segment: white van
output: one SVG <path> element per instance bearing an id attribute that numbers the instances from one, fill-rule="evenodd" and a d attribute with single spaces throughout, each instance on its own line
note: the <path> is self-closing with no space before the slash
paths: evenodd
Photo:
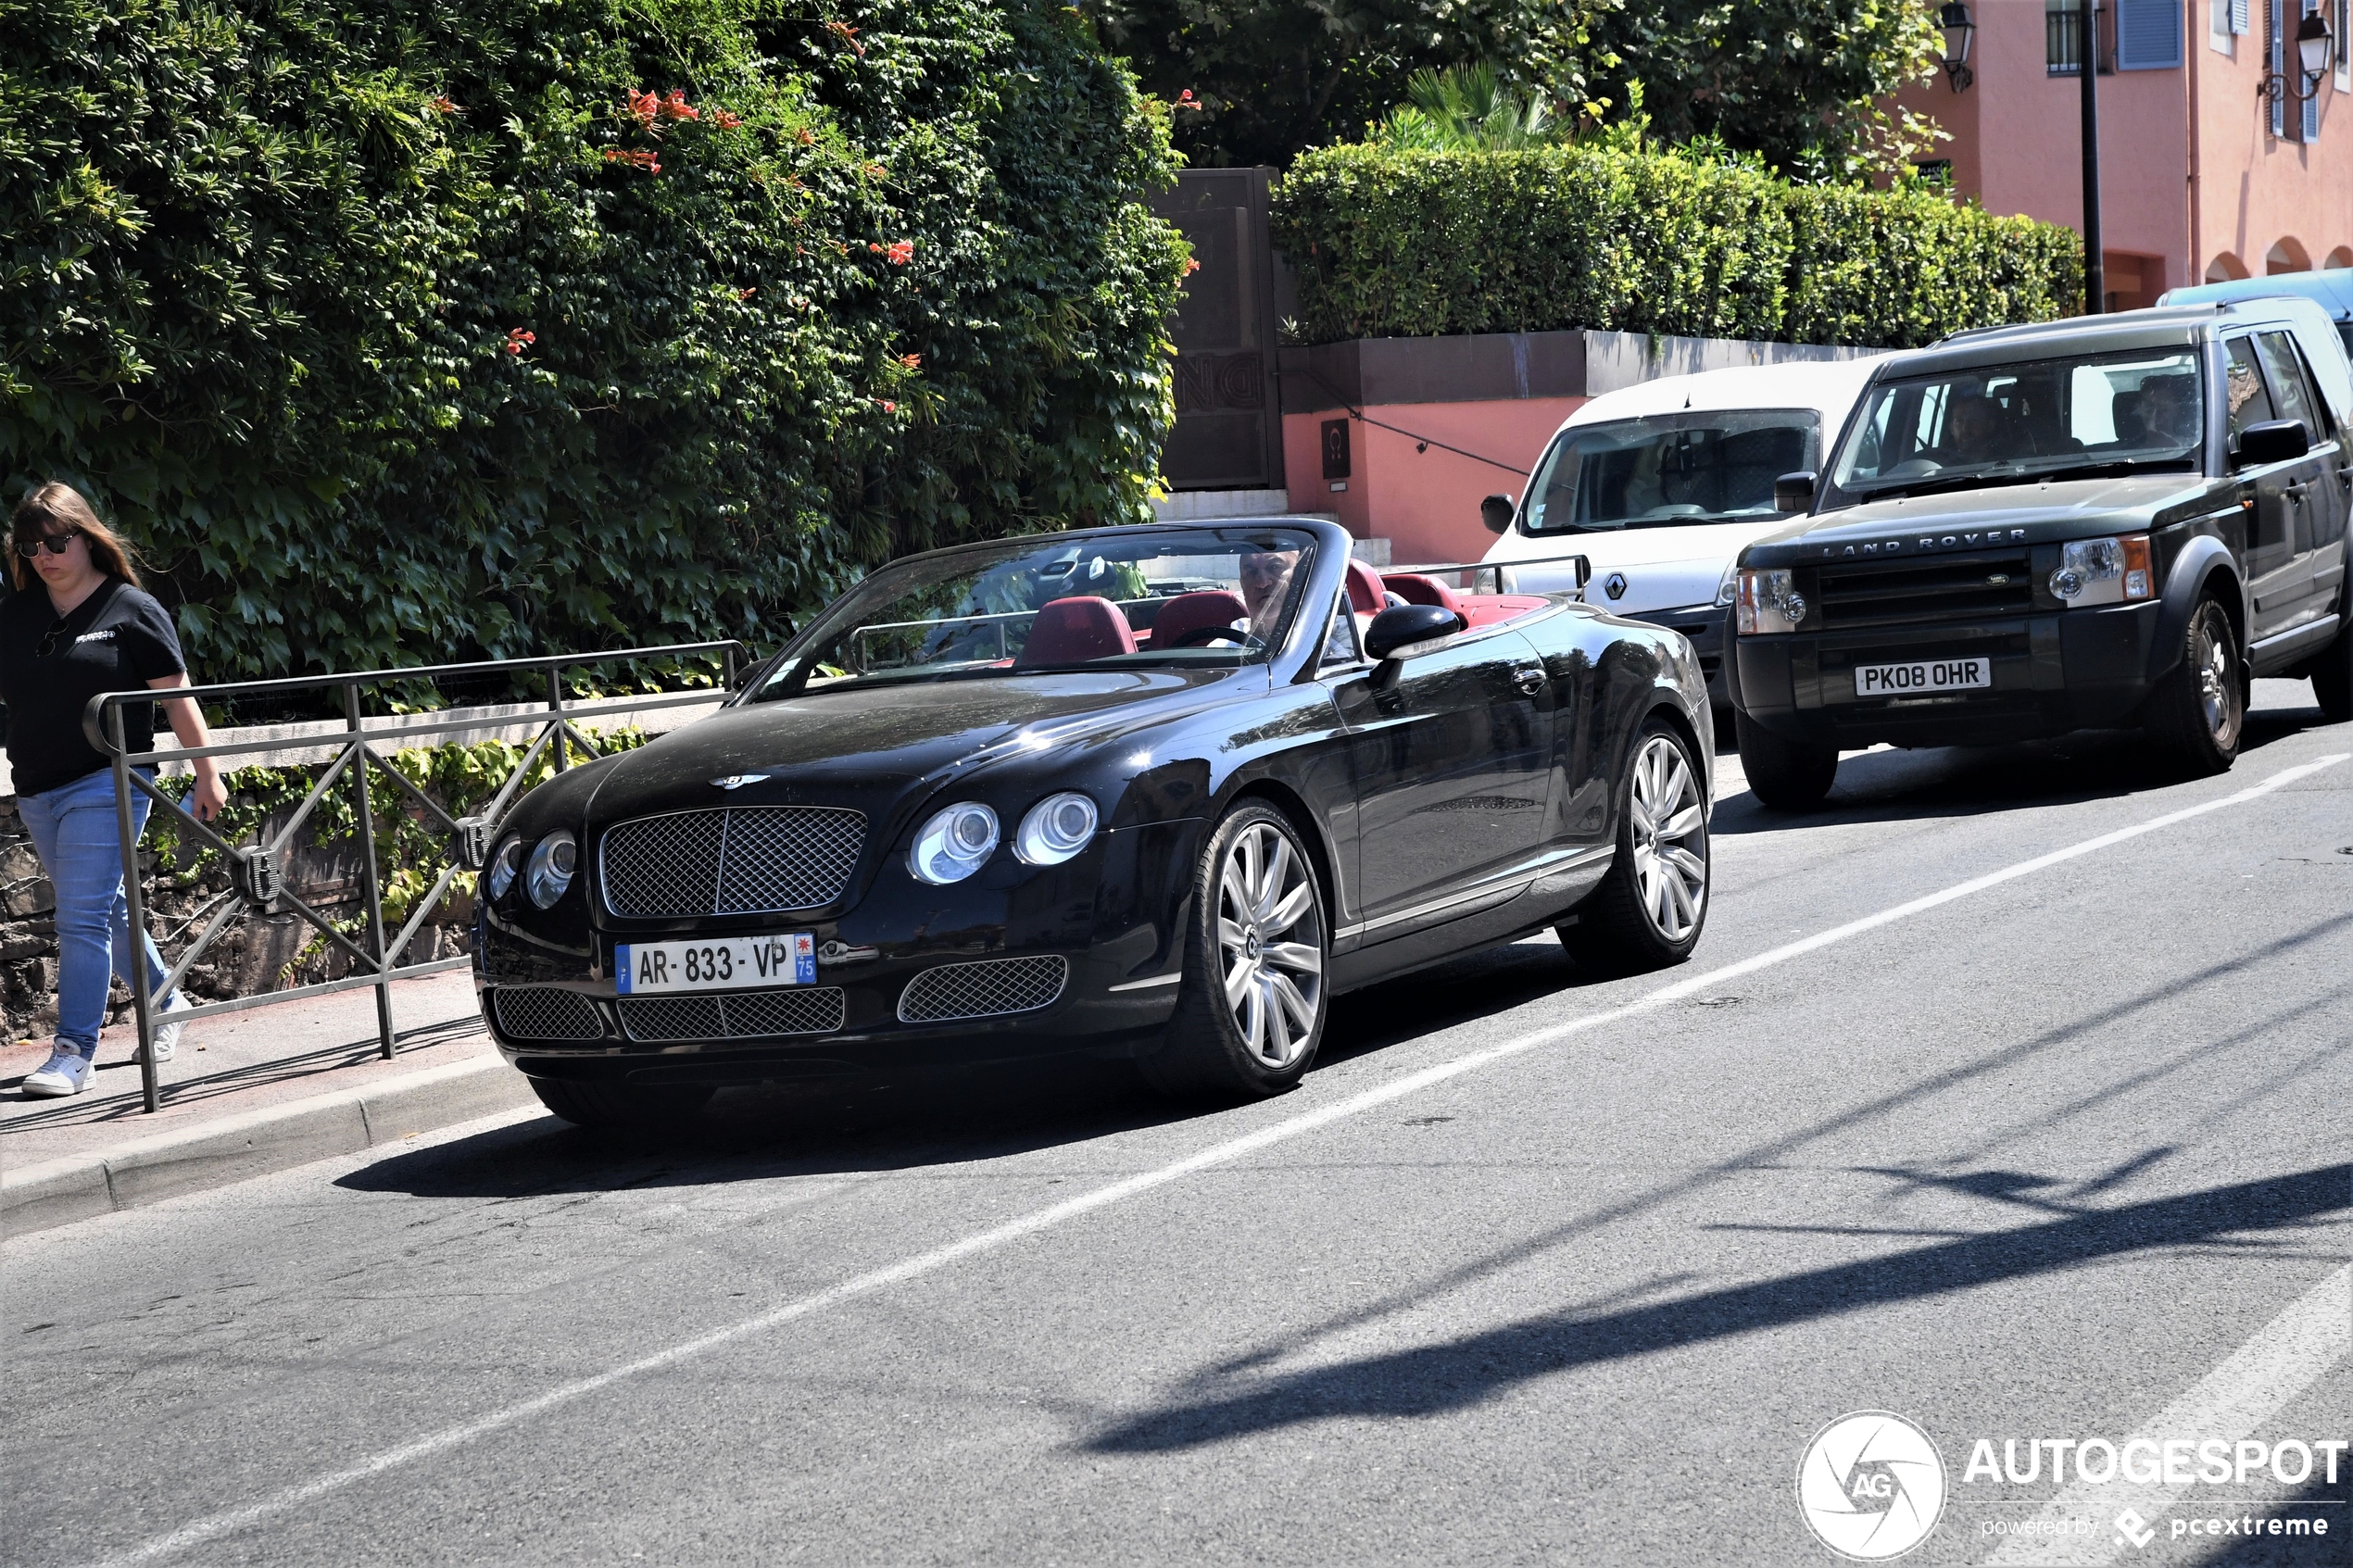
<path id="1" fill-rule="evenodd" d="M 1720 671 L 1724 614 L 1730 601 L 1731 567 L 1743 546 L 1792 521 L 1773 508 L 1773 482 L 1780 474 L 1818 468 L 1880 358 L 1731 368 L 1656 380 L 1594 397 L 1566 420 L 1536 466 L 1524 496 L 1509 512 L 1491 497 L 1488 519 L 1504 534 L 1483 558 L 1488 565 L 1582 553 L 1592 564 L 1584 599 L 1600 608 L 1679 630 L 1694 643 L 1716 705 L 1730 708 Z M 1532 593 L 1574 589 L 1573 568 L 1546 566 L 1504 573 L 1499 588 Z"/>

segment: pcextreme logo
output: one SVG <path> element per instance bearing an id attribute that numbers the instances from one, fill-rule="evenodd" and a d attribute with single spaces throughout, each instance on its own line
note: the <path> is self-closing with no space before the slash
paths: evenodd
<path id="1" fill-rule="evenodd" d="M 1801 1459 L 1795 1485 L 1800 1511 L 1816 1536 L 1833 1551 L 1855 1561 L 1876 1562 L 1897 1558 L 1919 1544 L 1934 1528 L 1946 1499 L 1946 1475 L 1940 1453 L 1923 1430 L 1906 1418 L 1889 1411 L 1865 1411 L 1838 1417 L 1816 1435 Z"/>

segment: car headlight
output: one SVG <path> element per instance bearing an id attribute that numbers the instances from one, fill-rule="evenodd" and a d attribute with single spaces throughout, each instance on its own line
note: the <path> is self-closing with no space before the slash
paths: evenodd
<path id="1" fill-rule="evenodd" d="M 2060 565 L 2052 572 L 2048 584 L 2052 594 L 2073 608 L 2148 599 L 2154 595 L 2148 534 L 2133 534 L 2068 542 L 2062 546 Z"/>
<path id="2" fill-rule="evenodd" d="M 1025 815 L 1014 839 L 1014 853 L 1024 862 L 1035 867 L 1063 863 L 1080 852 L 1093 837 L 1099 822 L 1099 810 L 1088 795 L 1073 792 L 1053 795 L 1038 803 Z"/>
<path id="3" fill-rule="evenodd" d="M 978 871 L 998 847 L 1000 827 L 995 812 L 986 805 L 966 802 L 950 806 L 929 818 L 918 833 L 909 857 L 910 872 L 921 882 L 942 885 L 963 880 Z"/>
<path id="4" fill-rule="evenodd" d="M 530 854 L 524 876 L 525 890 L 532 903 L 543 910 L 552 908 L 569 887 L 578 865 L 578 845 L 571 833 L 560 830 L 540 840 Z"/>
<path id="5" fill-rule="evenodd" d="M 1718 608 L 1729 607 L 1735 602 L 1738 593 L 1738 571 L 1736 559 L 1729 562 L 1721 577 L 1714 602 Z"/>
<path id="6" fill-rule="evenodd" d="M 1788 570 L 1739 571 L 1736 604 L 1736 628 L 1740 634 L 1780 633 L 1794 632 L 1806 616 L 1806 600 L 1795 590 L 1793 572 Z"/>
<path id="7" fill-rule="evenodd" d="M 494 901 L 504 897 L 512 884 L 522 866 L 522 844 L 520 837 L 510 835 L 497 847 L 484 867 L 484 883 L 488 897 Z"/>

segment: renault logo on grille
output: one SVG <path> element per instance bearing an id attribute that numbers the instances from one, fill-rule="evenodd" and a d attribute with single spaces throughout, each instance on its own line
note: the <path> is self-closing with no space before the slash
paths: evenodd
<path id="1" fill-rule="evenodd" d="M 748 784 L 765 780 L 769 775 L 762 773 L 739 773 L 718 778 L 711 781 L 713 785 L 731 792 Z"/>

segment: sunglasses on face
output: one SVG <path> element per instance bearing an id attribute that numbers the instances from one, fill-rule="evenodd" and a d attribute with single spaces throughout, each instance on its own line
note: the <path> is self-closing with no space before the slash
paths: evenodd
<path id="1" fill-rule="evenodd" d="M 62 556 L 81 535 L 77 530 L 59 534 L 44 535 L 30 543 L 19 543 L 17 547 L 18 554 L 24 559 L 33 560 L 42 553 Z"/>

